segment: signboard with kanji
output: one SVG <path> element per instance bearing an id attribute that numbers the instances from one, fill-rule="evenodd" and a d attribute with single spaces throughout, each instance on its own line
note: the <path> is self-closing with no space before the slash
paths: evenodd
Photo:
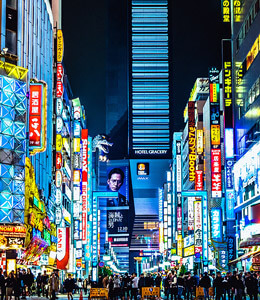
<path id="1" fill-rule="evenodd" d="M 33 155 L 39 152 L 44 152 L 46 147 L 46 137 L 47 115 L 47 111 L 46 106 L 47 108 L 46 86 L 42 83 L 31 83 L 30 86 L 29 110 L 29 144 L 30 154 Z"/>

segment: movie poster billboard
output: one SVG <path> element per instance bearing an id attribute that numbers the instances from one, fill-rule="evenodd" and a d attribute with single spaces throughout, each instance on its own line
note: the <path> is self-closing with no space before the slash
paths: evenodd
<path id="1" fill-rule="evenodd" d="M 107 192 L 117 192 L 119 197 L 107 198 L 107 229 L 109 238 L 119 237 L 124 238 L 123 241 L 125 242 L 118 241 L 114 244 L 122 246 L 128 246 L 129 230 L 129 168 L 127 165 L 123 166 L 123 164 L 115 163 L 109 165 L 107 169 Z M 110 245 L 113 246 L 114 242 Z"/>
<path id="2" fill-rule="evenodd" d="M 114 207 L 129 206 L 129 188 L 128 183 L 129 171 L 128 166 L 109 166 L 107 170 L 107 191 L 112 192 L 118 192 L 118 198 L 107 198 L 107 207 Z"/>

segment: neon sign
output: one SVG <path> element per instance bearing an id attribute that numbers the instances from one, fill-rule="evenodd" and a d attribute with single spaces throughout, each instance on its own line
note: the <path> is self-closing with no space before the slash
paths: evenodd
<path id="1" fill-rule="evenodd" d="M 33 155 L 40 152 L 44 152 L 46 148 L 46 143 L 47 111 L 47 101 L 46 88 L 45 84 L 41 83 L 31 83 L 30 86 L 30 92 L 29 107 L 30 105 L 29 114 L 29 142 L 30 154 Z"/>

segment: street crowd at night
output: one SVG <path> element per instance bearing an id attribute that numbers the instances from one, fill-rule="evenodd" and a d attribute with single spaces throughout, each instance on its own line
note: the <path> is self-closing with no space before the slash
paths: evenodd
<path id="1" fill-rule="evenodd" d="M 256 300 L 260 297 L 260 0 L 199 0 L 188 3 L 174 0 L 77 0 L 0 0 L 0 257 L 0 284 L 1 300 L 78 299 L 135 300 L 139 299 L 190 300 Z"/>

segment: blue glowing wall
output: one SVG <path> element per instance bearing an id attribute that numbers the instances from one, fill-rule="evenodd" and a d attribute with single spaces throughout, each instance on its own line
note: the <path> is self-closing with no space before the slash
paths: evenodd
<path id="1" fill-rule="evenodd" d="M 26 93 L 26 83 L 13 79 L 4 76 L 0 76 L 0 222 L 19 222 L 23 223 L 24 217 L 24 206 L 25 176 L 25 163 L 26 141 L 26 128 L 25 124 L 26 118 L 26 106 L 27 102 Z"/>

